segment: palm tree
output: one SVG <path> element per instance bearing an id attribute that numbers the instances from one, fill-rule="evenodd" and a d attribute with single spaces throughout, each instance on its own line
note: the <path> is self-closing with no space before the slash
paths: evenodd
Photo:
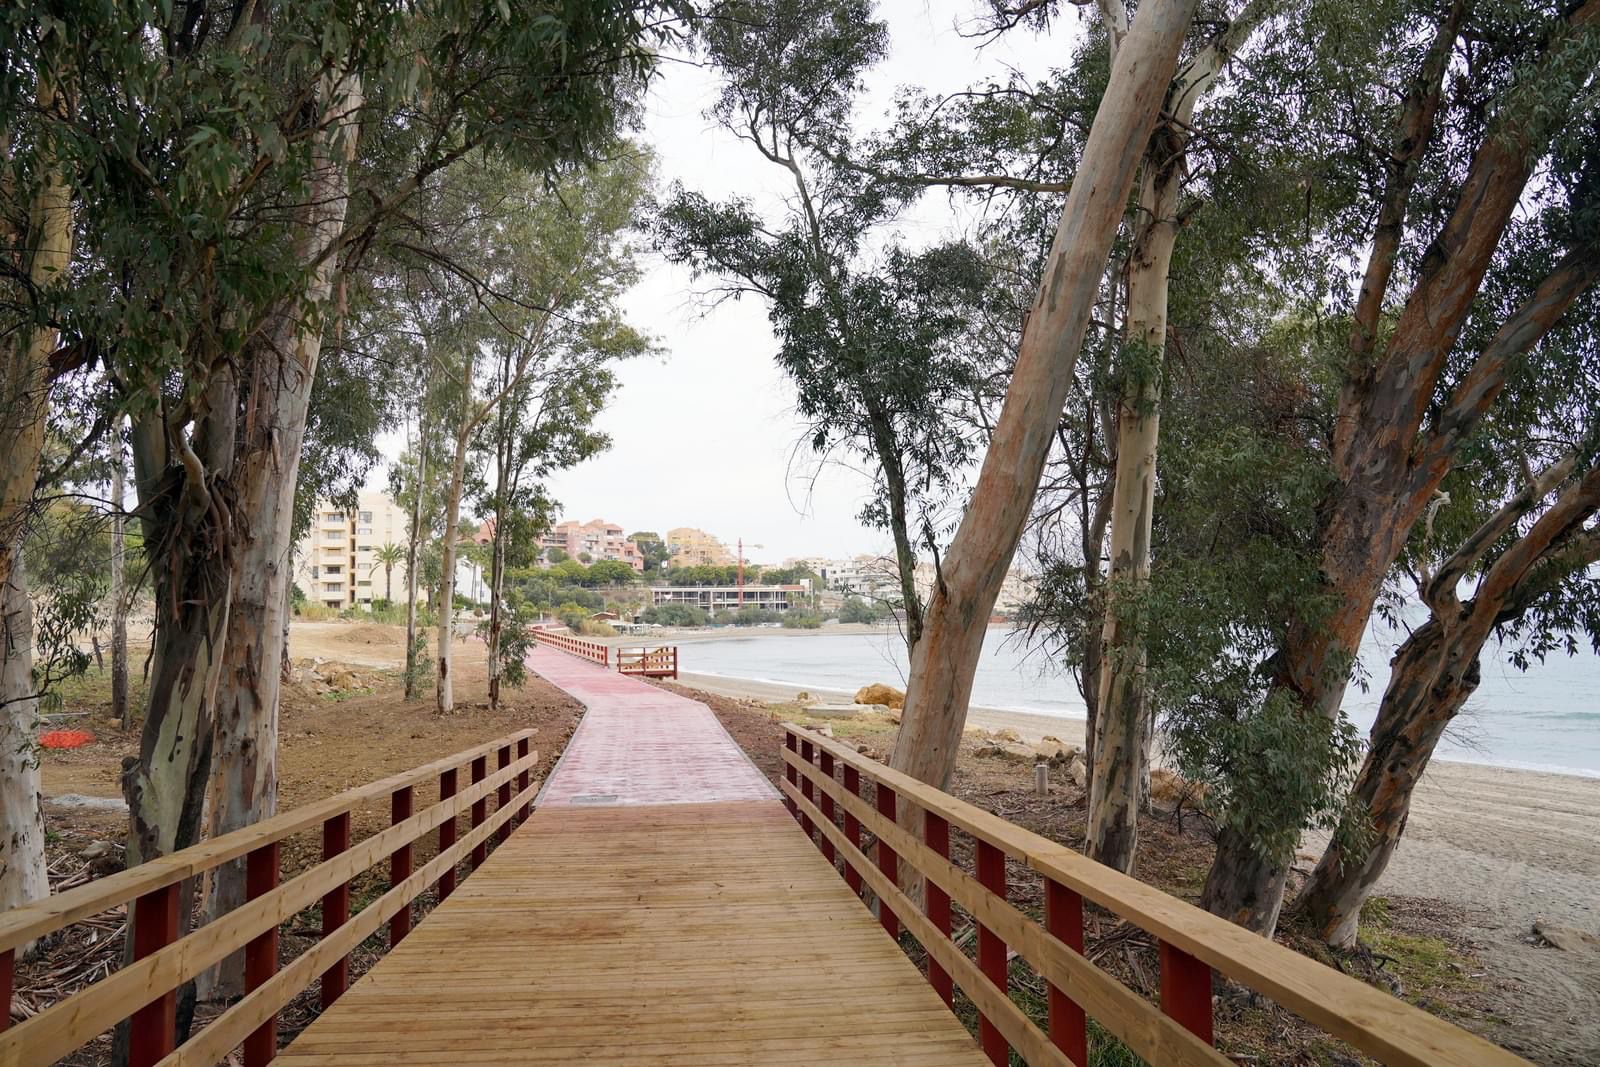
<path id="1" fill-rule="evenodd" d="M 400 546 L 391 542 L 381 546 L 374 554 L 374 567 L 379 564 L 383 564 L 386 579 L 385 592 L 385 599 L 392 604 L 392 574 L 394 566 L 406 559 L 406 551 Z"/>

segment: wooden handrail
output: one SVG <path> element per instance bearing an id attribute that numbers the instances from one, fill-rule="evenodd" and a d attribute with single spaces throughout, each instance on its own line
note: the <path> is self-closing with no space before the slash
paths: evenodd
<path id="1" fill-rule="evenodd" d="M 1210 1048 L 1210 969 L 1255 989 L 1336 1037 L 1393 1067 L 1509 1067 L 1527 1062 L 1481 1038 L 1350 977 L 870 759 L 846 745 L 786 722 L 786 781 L 779 784 L 803 826 L 813 825 L 843 858 L 853 886 L 861 879 L 910 927 L 924 947 L 1029 1064 L 1065 1062 L 1052 1056 L 1072 1035 L 1057 1030 L 1052 1010 L 1052 1048 L 1039 1044 L 1045 1038 L 1030 1021 L 1027 1034 L 1017 1031 L 1005 992 L 982 974 L 859 848 L 859 827 L 872 831 L 897 861 L 909 863 L 988 931 L 1028 961 L 1057 994 L 1072 1002 L 1151 1063 L 1214 1064 L 1227 1062 Z M 1053 922 L 1042 928 L 973 876 L 862 799 L 851 783 L 862 778 L 923 812 L 927 823 L 955 825 L 979 842 L 1032 868 L 1046 880 L 1047 899 L 1086 898 L 1153 934 L 1162 944 L 1163 999 L 1158 1009 L 1071 947 Z M 844 833 L 816 801 L 819 794 L 846 817 Z M 837 760 L 846 774 L 843 787 L 831 774 Z M 1204 1020 L 1186 1014 L 1203 1002 Z M 825 757 L 826 773 L 813 762 L 812 753 Z"/>
<path id="2" fill-rule="evenodd" d="M 244 853 L 250 860 L 250 898 L 236 909 L 178 939 L 174 923 L 125 966 L 0 1034 L 0 1065 L 24 1067 L 53 1063 L 123 1020 L 134 1017 L 133 1063 L 214 1063 L 244 1041 L 246 1067 L 264 1064 L 275 1055 L 275 1013 L 320 975 L 325 1005 L 344 988 L 343 962 L 351 950 L 388 920 L 391 946 L 409 929 L 410 902 L 514 819 L 525 816 L 539 784 L 528 780 L 540 757 L 529 749 L 528 729 L 410 771 L 349 791 L 166 857 L 163 871 L 152 878 L 109 877 L 80 889 L 100 891 L 49 911 L 51 926 L 39 915 L 15 918 L 15 912 L 40 910 L 45 901 L 2 916 L 11 929 L 48 933 L 81 918 L 132 900 L 139 905 L 141 940 L 150 940 L 144 930 L 147 901 L 177 899 L 175 871 L 203 871 Z M 247 994 L 175 1052 L 172 1048 L 172 997 L 177 988 L 240 949 L 247 949 Z M 322 824 L 326 843 L 330 826 L 347 827 L 350 810 L 384 795 L 391 799 L 391 826 L 349 847 L 326 851 L 324 861 L 285 883 L 277 884 L 278 843 L 288 834 Z M 393 877 L 388 893 L 350 920 L 346 909 L 330 924 L 326 900 L 363 871 L 387 860 Z M 278 970 L 276 932 L 279 925 L 320 900 L 324 902 L 324 938 L 282 970 Z M 411 844 L 428 832 L 454 826 L 461 813 L 472 811 L 472 829 L 420 870 L 409 873 Z M 477 763 L 498 749 L 501 766 L 460 792 L 444 788 L 462 762 Z M 411 813 L 414 785 L 437 777 L 441 780 L 440 799 L 420 812 Z M 500 802 L 493 816 L 485 818 L 482 805 L 496 793 Z M 237 848 L 240 835 L 250 838 L 250 848 Z"/>
<path id="3" fill-rule="evenodd" d="M 640 675 L 652 677 L 678 677 L 678 650 L 676 646 L 657 646 L 659 647 L 617 648 L 616 662 L 619 673 Z"/>
<path id="4" fill-rule="evenodd" d="M 536 641 L 605 666 L 610 667 L 610 647 L 604 644 L 576 637 L 569 634 L 559 634 L 537 627 L 532 627 L 528 631 Z"/>
<path id="5" fill-rule="evenodd" d="M 394 790 L 430 781 L 443 771 L 462 766 L 476 757 L 533 736 L 538 731 L 524 730 L 405 772 L 315 802 L 59 894 L 0 913 L 0 952 L 11 950 L 81 920 L 110 909 L 156 889 L 189 879 L 221 864 L 239 858 L 265 844 L 319 825 L 330 817 L 389 796 Z"/>

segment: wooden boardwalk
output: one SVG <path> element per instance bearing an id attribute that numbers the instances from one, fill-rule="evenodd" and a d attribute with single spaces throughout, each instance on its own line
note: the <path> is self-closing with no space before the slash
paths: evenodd
<path id="1" fill-rule="evenodd" d="M 704 706 L 551 649 L 538 648 L 529 665 L 589 708 L 529 821 L 279 1057 L 295 1067 L 315 1065 L 625 1063 L 632 1065 L 849 1064 L 986 1064 L 964 1028 L 801 832 L 772 788 Z"/>

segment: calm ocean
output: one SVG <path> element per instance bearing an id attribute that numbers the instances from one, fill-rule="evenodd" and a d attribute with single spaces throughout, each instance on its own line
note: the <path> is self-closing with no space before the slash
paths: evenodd
<path id="1" fill-rule="evenodd" d="M 1482 684 L 1441 745 L 1441 758 L 1600 778 L 1600 660 L 1586 651 L 1575 657 L 1555 656 L 1523 673 L 1486 651 Z M 905 647 L 896 632 L 868 634 L 730 636 L 685 644 L 680 650 L 683 670 L 809 688 L 849 690 L 880 681 L 903 686 L 906 673 Z M 1073 682 L 1040 652 L 1002 628 L 991 628 L 985 640 L 984 655 L 974 680 L 973 705 L 1082 719 L 1085 709 Z M 1366 694 L 1351 686 L 1345 710 L 1363 731 L 1370 727 L 1387 677 L 1390 653 L 1402 637 L 1385 631 L 1369 635 L 1362 654 L 1372 687 Z"/>

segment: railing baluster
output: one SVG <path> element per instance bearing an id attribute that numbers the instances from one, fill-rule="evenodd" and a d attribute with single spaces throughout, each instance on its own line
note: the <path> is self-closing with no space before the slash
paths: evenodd
<path id="1" fill-rule="evenodd" d="M 150 1067 L 175 1048 L 176 989 L 170 989 L 131 1016 L 129 1031 L 129 1067 Z M 135 901 L 133 911 L 133 960 L 143 959 L 176 940 L 178 935 L 180 885 L 175 883 L 148 892 Z M 9 999 L 5 1007 L 9 1015 Z"/>
<path id="2" fill-rule="evenodd" d="M 847 841 L 858 851 L 863 847 L 860 821 L 847 809 L 844 816 L 844 830 Z M 859 798 L 861 792 L 859 770 L 854 765 L 846 764 L 843 769 L 843 779 L 845 790 Z M 862 891 L 862 877 L 847 860 L 845 864 L 845 878 L 850 889 L 857 894 Z"/>
<path id="3" fill-rule="evenodd" d="M 1160 1006 L 1163 1012 L 1209 1045 L 1214 1044 L 1212 1001 L 1212 970 L 1207 964 L 1163 940 L 1159 947 L 1160 977 Z"/>
<path id="4" fill-rule="evenodd" d="M 438 832 L 437 854 L 444 855 L 457 841 L 458 817 L 453 815 L 439 825 Z M 457 793 L 457 769 L 452 769 L 441 772 L 439 783 L 439 800 L 443 802 Z M 447 898 L 456 886 L 456 867 L 453 863 L 440 877 L 438 883 L 438 898 L 440 902 Z"/>
<path id="5" fill-rule="evenodd" d="M 487 797 L 483 796 L 474 801 L 471 806 L 470 826 L 475 829 L 484 822 L 487 812 Z M 486 776 L 487 766 L 487 756 L 479 756 L 471 762 L 471 783 L 476 784 L 482 782 Z M 471 855 L 472 868 L 475 872 L 485 861 L 487 854 L 487 840 L 478 843 L 472 850 Z"/>
<path id="6" fill-rule="evenodd" d="M 880 837 L 877 847 L 877 865 L 890 882 L 898 882 L 898 855 Z M 875 785 L 877 811 L 892 822 L 896 817 L 896 793 L 889 787 L 878 781 Z M 900 932 L 900 925 L 897 917 L 881 898 L 878 905 L 880 923 L 891 937 L 898 939 Z"/>
<path id="7" fill-rule="evenodd" d="M 800 786 L 803 797 L 810 803 L 815 803 L 815 795 L 812 780 L 807 776 L 803 776 L 800 781 Z M 801 739 L 800 744 L 800 756 L 808 765 L 812 764 L 814 751 L 813 743 L 808 739 Z M 809 815 L 802 813 L 800 821 L 808 839 L 813 839 L 815 835 L 815 827 Z"/>
<path id="8" fill-rule="evenodd" d="M 398 885 L 411 875 L 413 870 L 413 851 L 411 843 L 407 842 L 390 855 L 390 886 Z M 397 824 L 411 817 L 413 812 L 414 794 L 413 788 L 408 786 L 394 791 L 391 796 L 391 824 Z M 408 902 L 389 919 L 389 944 L 391 949 L 398 945 L 412 927 L 412 905 Z"/>
<path id="9" fill-rule="evenodd" d="M 527 790 L 530 780 L 530 769 L 524 768 L 517 776 L 517 787 L 519 795 Z M 530 742 L 528 738 L 524 737 L 517 742 L 517 756 L 519 761 L 526 759 L 530 751 Z M 525 801 L 516 817 L 516 821 L 520 824 L 528 818 L 530 811 L 530 803 Z"/>
<path id="10" fill-rule="evenodd" d="M 329 891 L 322 899 L 322 937 L 328 937 L 349 919 L 349 884 L 347 880 Z M 350 816 L 348 811 L 328 818 L 323 825 L 323 859 L 328 860 L 348 849 L 350 844 Z M 349 968 L 348 957 L 343 957 L 321 975 L 320 990 L 320 1003 L 323 1010 L 328 1009 L 348 988 Z"/>
<path id="11" fill-rule="evenodd" d="M 259 988 L 277 972 L 279 963 L 279 928 L 275 925 L 247 942 L 245 949 L 244 974 L 246 993 Z M 278 886 L 280 867 L 280 842 L 274 841 L 248 852 L 246 863 L 246 900 L 254 900 L 270 892 Z M 278 1014 L 274 1012 L 271 1017 L 248 1036 L 243 1045 L 243 1067 L 261 1067 L 272 1060 L 276 1055 Z"/>
<path id="12" fill-rule="evenodd" d="M 925 910 L 930 920 L 947 939 L 952 934 L 952 910 L 949 895 L 930 879 L 925 879 Z M 946 819 L 931 812 L 924 812 L 924 837 L 926 843 L 937 855 L 949 859 L 949 825 Z M 930 956 L 928 962 L 929 982 L 948 1006 L 953 1006 L 953 982 L 950 974 Z"/>
<path id="13" fill-rule="evenodd" d="M 1000 937 L 980 923 L 978 927 L 978 963 L 983 973 L 1004 995 L 1008 993 L 1007 949 Z M 979 882 L 994 895 L 1003 900 L 1007 897 L 1007 888 L 1004 852 L 988 842 L 979 840 L 977 844 L 977 874 Z M 1004 1036 L 987 1017 L 980 1015 L 980 1044 L 994 1065 L 1005 1067 L 1008 1062 L 1008 1044 Z"/>
<path id="14" fill-rule="evenodd" d="M 497 798 L 497 811 L 509 807 L 512 795 L 509 777 L 498 789 Z M 503 770 L 511 765 L 512 759 L 512 749 L 509 744 L 501 747 L 498 751 L 497 769 Z M 497 832 L 496 838 L 498 842 L 503 843 L 509 835 L 511 827 L 509 820 L 502 823 Z"/>
<path id="15" fill-rule="evenodd" d="M 835 825 L 835 800 L 829 789 L 825 788 L 821 790 L 820 802 L 821 810 L 829 825 Z M 835 772 L 834 756 L 829 752 L 824 750 L 819 753 L 821 771 L 832 783 Z M 825 857 L 832 866 L 835 862 L 835 849 L 831 839 L 824 833 L 819 844 Z"/>
<path id="16" fill-rule="evenodd" d="M 785 738 L 785 745 L 790 752 L 798 752 L 797 736 L 791 731 L 786 731 Z M 791 765 L 786 764 L 785 769 L 787 781 L 791 786 L 795 786 L 799 783 L 796 769 Z M 797 806 L 793 800 L 786 797 L 785 802 L 791 814 L 799 818 Z"/>
<path id="17" fill-rule="evenodd" d="M 1077 1067 L 1088 1067 L 1086 1017 L 1083 1008 L 1053 984 L 1048 984 L 1048 1026 L 1050 1039 Z M 1084 951 L 1083 901 L 1080 894 L 1051 879 L 1046 879 L 1046 931 L 1080 954 Z"/>

